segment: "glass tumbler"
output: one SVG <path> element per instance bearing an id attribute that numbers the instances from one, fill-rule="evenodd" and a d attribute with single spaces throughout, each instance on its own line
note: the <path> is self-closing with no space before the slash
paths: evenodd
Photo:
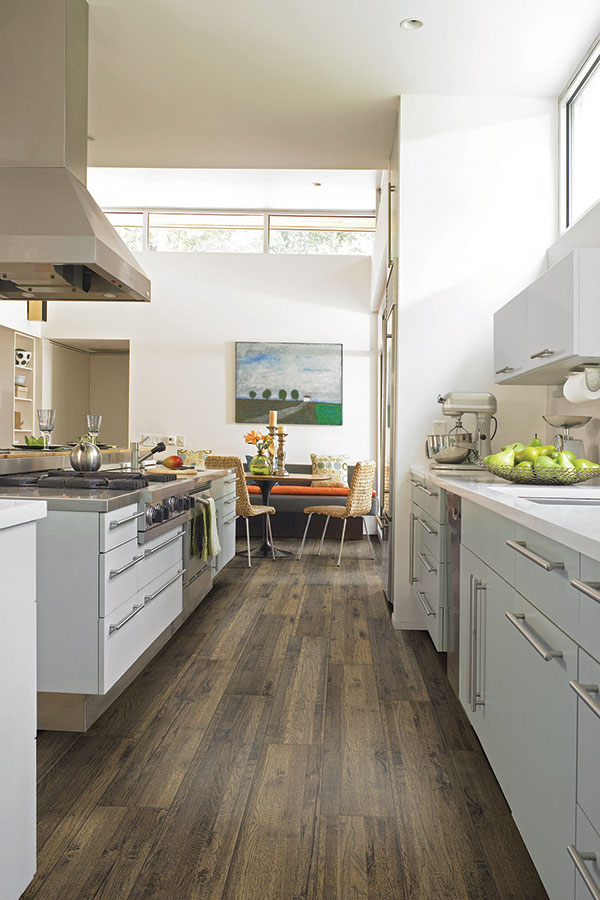
<path id="1" fill-rule="evenodd" d="M 44 440 L 44 450 L 49 450 L 50 439 L 54 426 L 56 411 L 53 409 L 38 409 L 37 412 L 38 424 Z"/>

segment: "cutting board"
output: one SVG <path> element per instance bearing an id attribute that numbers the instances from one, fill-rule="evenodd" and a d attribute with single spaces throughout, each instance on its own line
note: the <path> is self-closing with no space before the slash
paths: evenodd
<path id="1" fill-rule="evenodd" d="M 158 474 L 175 474 L 178 478 L 195 477 L 196 473 L 194 467 L 184 468 L 169 468 L 157 465 L 148 470 Z"/>

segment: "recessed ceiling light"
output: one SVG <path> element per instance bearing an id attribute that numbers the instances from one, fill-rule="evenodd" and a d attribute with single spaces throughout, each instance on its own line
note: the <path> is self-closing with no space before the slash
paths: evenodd
<path id="1" fill-rule="evenodd" d="M 313 186 L 317 187 L 321 187 L 322 185 L 322 183 L 320 182 L 312 182 Z"/>
<path id="2" fill-rule="evenodd" d="M 423 21 L 413 18 L 408 18 L 400 21 L 400 27 L 406 30 L 415 30 L 420 29 L 423 25 Z"/>

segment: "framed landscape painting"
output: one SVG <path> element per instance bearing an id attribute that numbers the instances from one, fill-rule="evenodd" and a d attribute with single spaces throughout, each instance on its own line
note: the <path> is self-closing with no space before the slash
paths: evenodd
<path id="1" fill-rule="evenodd" d="M 340 343 L 297 343 L 235 342 L 235 369 L 236 389 L 235 422 L 258 424 L 268 423 L 269 409 L 277 410 L 279 424 L 342 425 L 342 395 L 343 349 Z"/>

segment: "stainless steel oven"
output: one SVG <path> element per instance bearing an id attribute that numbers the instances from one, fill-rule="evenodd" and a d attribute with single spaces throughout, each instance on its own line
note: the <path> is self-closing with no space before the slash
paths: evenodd
<path id="1" fill-rule="evenodd" d="M 198 543 L 196 526 L 211 495 L 210 484 L 198 484 L 186 494 L 190 499 L 189 517 L 185 525 L 183 552 L 183 565 L 185 572 L 183 588 L 183 604 L 184 614 L 189 615 L 212 588 L 212 570 L 210 557 L 206 560 L 201 559 L 201 548 Z"/>

